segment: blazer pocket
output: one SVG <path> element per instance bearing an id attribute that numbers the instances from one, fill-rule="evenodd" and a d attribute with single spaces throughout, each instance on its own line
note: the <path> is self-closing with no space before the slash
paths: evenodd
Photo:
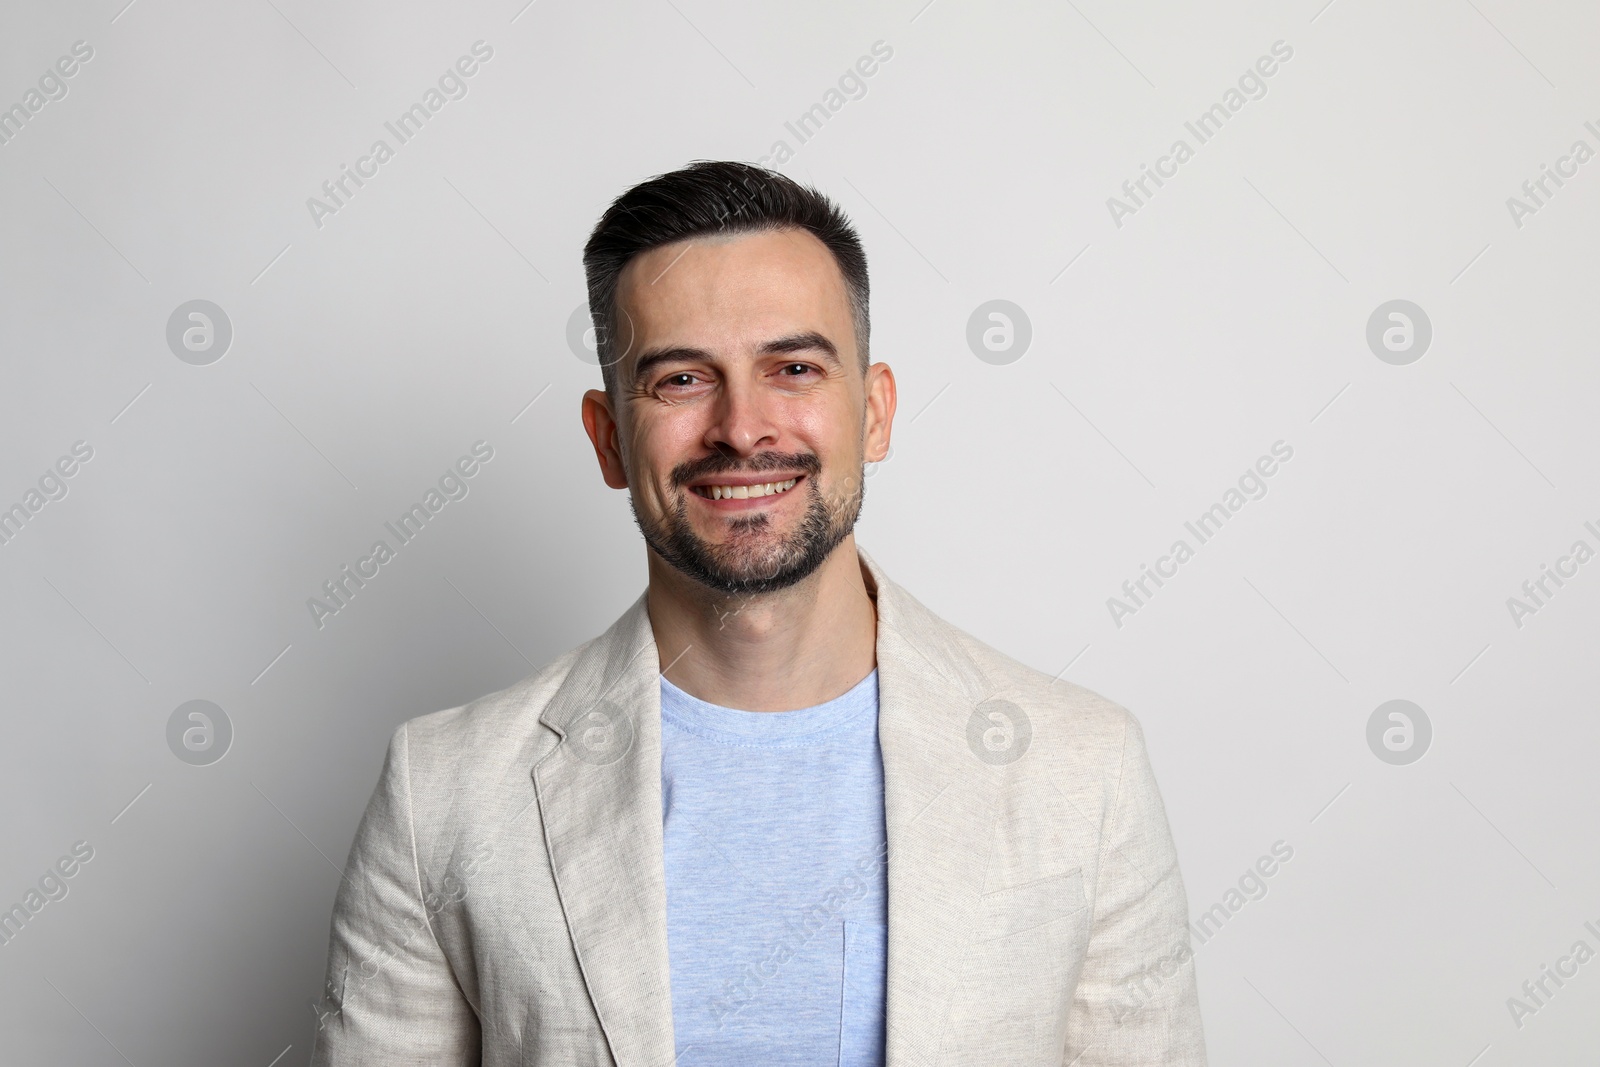
<path id="1" fill-rule="evenodd" d="M 989 942 L 1039 928 L 1075 913 L 1086 907 L 1081 867 L 1068 872 L 985 893 L 980 899 L 981 926 L 976 939 L 981 942 Z"/>

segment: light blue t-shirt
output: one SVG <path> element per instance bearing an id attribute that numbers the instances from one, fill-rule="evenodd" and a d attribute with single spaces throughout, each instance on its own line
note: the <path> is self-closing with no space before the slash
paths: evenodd
<path id="1" fill-rule="evenodd" d="M 663 818 L 670 975 L 678 1067 L 881 1067 L 884 1061 L 887 906 L 887 870 L 882 761 L 879 741 L 876 669 L 844 695 L 811 708 L 781 712 L 748 712 L 706 703 L 661 678 Z"/>

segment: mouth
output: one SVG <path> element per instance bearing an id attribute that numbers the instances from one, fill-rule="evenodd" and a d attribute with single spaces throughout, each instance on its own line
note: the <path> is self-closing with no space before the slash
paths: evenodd
<path id="1" fill-rule="evenodd" d="M 713 501 L 753 501 L 783 495 L 790 491 L 803 479 L 805 475 L 798 475 L 790 478 L 767 482 L 744 482 L 710 483 L 690 486 L 690 491 L 700 498 Z"/>

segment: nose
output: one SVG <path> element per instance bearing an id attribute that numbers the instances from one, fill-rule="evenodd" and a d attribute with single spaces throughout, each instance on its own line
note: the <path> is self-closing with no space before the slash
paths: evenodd
<path id="1" fill-rule="evenodd" d="M 713 406 L 713 418 L 705 433 L 704 442 L 708 448 L 740 455 L 749 455 L 761 449 L 775 446 L 779 438 L 779 429 L 770 403 L 757 383 L 741 376 L 731 376 L 724 383 Z"/>

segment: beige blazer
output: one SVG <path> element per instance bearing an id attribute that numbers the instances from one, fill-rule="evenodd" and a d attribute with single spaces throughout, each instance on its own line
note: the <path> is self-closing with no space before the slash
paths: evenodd
<path id="1" fill-rule="evenodd" d="M 604 633 L 504 691 L 404 723 L 392 736 L 376 790 L 358 827 L 333 912 L 326 989 L 319 1003 L 313 1066 L 670 1067 L 675 1058 L 666 933 L 657 651 L 643 595 Z M 859 553 L 878 611 L 876 646 L 888 846 L 887 1067 L 1205 1065 L 1183 882 L 1139 725 L 1127 711 L 1089 691 L 1023 666 L 939 619 Z"/>

